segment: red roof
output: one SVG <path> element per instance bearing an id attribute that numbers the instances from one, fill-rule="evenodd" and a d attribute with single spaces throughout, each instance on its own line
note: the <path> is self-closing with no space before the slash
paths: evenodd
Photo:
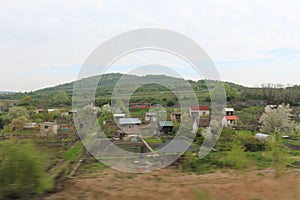
<path id="1" fill-rule="evenodd" d="M 237 120 L 239 118 L 236 116 L 226 116 L 226 120 Z"/>
<path id="2" fill-rule="evenodd" d="M 209 107 L 207 106 L 191 106 L 191 110 L 209 110 Z"/>

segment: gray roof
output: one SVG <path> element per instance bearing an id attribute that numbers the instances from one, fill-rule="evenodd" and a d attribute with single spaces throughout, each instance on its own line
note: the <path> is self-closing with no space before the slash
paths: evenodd
<path id="1" fill-rule="evenodd" d="M 120 118 L 119 123 L 120 125 L 124 125 L 137 124 L 141 124 L 141 120 L 138 118 Z"/>

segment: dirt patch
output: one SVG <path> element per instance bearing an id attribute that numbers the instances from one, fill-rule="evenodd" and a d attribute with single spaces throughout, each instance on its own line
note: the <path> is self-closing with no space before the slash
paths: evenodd
<path id="1" fill-rule="evenodd" d="M 45 200 L 62 200 L 60 199 L 80 200 L 84 199 L 89 200 L 95 199 L 100 200 L 113 200 L 117 199 L 128 200 L 168 199 L 179 200 L 207 199 L 216 200 L 276 200 L 300 199 L 300 171 L 291 171 L 278 178 L 274 178 L 275 174 L 273 170 L 267 170 L 256 172 L 243 173 L 243 174 L 233 171 L 224 173 L 218 172 L 211 174 L 199 175 L 192 173 L 183 173 L 173 169 L 166 169 L 150 173 L 142 174 L 137 174 L 123 173 L 110 169 L 106 169 L 101 171 L 88 174 L 83 174 L 75 179 L 71 179 L 66 182 L 63 190 L 50 196 L 45 198 Z"/>

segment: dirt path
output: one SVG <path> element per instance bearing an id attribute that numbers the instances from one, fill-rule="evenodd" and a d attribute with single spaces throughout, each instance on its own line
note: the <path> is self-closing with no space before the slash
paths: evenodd
<path id="1" fill-rule="evenodd" d="M 75 179 L 68 180 L 63 191 L 54 194 L 44 199 L 49 200 L 60 200 L 65 199 L 76 200 L 83 199 L 90 200 L 94 199 L 101 200 L 114 200 L 118 199 L 125 200 L 159 200 L 163 199 L 182 200 L 204 199 L 219 200 L 295 200 L 300 199 L 300 171 L 289 172 L 279 178 L 275 179 L 273 170 L 266 170 L 258 172 L 253 172 L 242 174 L 235 172 L 228 172 L 224 173 L 218 172 L 211 174 L 202 175 L 183 173 L 173 169 L 167 169 L 145 174 L 135 174 L 123 173 L 110 169 L 105 170 L 89 174 L 84 174 Z"/>

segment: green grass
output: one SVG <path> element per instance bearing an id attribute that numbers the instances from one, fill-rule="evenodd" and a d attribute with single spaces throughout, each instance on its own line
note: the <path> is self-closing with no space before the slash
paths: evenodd
<path id="1" fill-rule="evenodd" d="M 300 141 L 288 139 L 284 139 L 286 140 L 282 140 L 282 143 L 286 145 L 300 145 Z"/>
<path id="2" fill-rule="evenodd" d="M 95 162 L 97 163 L 88 163 L 83 165 L 83 169 L 88 170 L 90 172 L 98 170 L 103 170 L 108 167 L 100 162 Z"/>
<path id="3" fill-rule="evenodd" d="M 74 161 L 78 160 L 82 155 L 83 151 L 83 149 L 80 143 L 78 143 L 68 149 L 63 155 L 63 159 L 67 160 Z"/>
<path id="4" fill-rule="evenodd" d="M 151 143 L 160 144 L 164 142 L 160 139 L 161 138 L 156 137 L 152 137 L 150 138 L 146 138 L 144 139 L 147 143 Z"/>

